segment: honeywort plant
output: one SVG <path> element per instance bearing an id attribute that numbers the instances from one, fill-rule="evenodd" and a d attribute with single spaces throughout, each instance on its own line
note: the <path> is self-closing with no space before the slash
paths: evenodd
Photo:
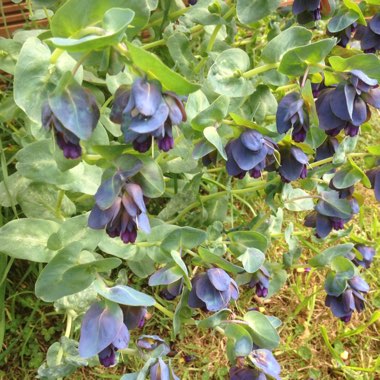
<path id="1" fill-rule="evenodd" d="M 42 29 L 19 31 L 10 39 L 1 39 L 0 68 L 14 79 L 11 91 L 2 96 L 0 121 L 17 146 L 17 154 L 4 156 L 12 170 L 0 184 L 0 204 L 13 210 L 15 218 L 0 228 L 0 252 L 9 257 L 8 271 L 15 259 L 42 263 L 34 294 L 64 312 L 67 325 L 63 338 L 50 347 L 46 361 L 38 370 L 38 377 L 49 379 L 66 377 L 82 366 L 114 366 L 136 354 L 146 362 L 139 372 L 123 374 L 122 379 L 177 379 L 180 368 L 172 368 L 166 339 L 178 339 L 190 324 L 202 329 L 213 329 L 227 337 L 226 354 L 230 362 L 229 379 L 280 379 L 281 369 L 274 354 L 280 342 L 278 319 L 255 310 L 249 305 L 236 306 L 240 295 L 253 287 L 258 297 L 269 299 L 285 285 L 288 270 L 297 265 L 304 242 L 317 253 L 307 264 L 326 274 L 326 304 L 337 318 L 348 324 L 353 313 L 363 311 L 370 286 L 362 277 L 376 255 L 374 243 L 353 233 L 353 222 L 363 201 L 356 190 L 363 184 L 380 200 L 379 144 L 356 149 L 360 135 L 371 132 L 367 122 L 380 107 L 380 61 L 378 57 L 380 29 L 380 1 L 295 0 L 292 6 L 284 7 L 280 0 L 173 0 L 31 0 L 31 16 L 48 17 Z M 170 336 L 144 335 L 144 324 L 153 308 L 171 320 Z M 283 236 L 290 250 L 275 262 L 268 262 L 266 252 L 274 249 Z M 296 232 L 283 217 L 283 210 L 300 213 Z M 257 199 L 269 206 L 257 211 Z"/>

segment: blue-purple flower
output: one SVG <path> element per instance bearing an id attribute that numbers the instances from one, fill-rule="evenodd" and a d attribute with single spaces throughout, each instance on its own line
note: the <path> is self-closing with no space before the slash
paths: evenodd
<path id="1" fill-rule="evenodd" d="M 334 137 L 327 136 L 326 140 L 316 149 L 316 154 L 314 162 L 320 161 L 331 157 L 335 154 L 339 144 L 338 140 Z"/>
<path id="2" fill-rule="evenodd" d="M 331 136 L 335 136 L 343 129 L 347 135 L 352 137 L 357 135 L 360 126 L 370 118 L 371 114 L 369 105 L 379 109 L 380 107 L 380 91 L 377 80 L 370 78 L 360 70 L 352 70 L 349 81 L 341 83 L 335 88 L 329 88 L 322 91 L 316 102 L 316 106 L 319 119 L 319 125 L 325 132 Z"/>
<path id="3" fill-rule="evenodd" d="M 306 216 L 304 225 L 316 229 L 316 236 L 322 239 L 328 236 L 331 231 L 344 229 L 344 225 L 352 218 L 353 214 L 357 212 L 356 204 L 345 199 L 339 198 L 339 193 L 335 191 L 331 191 L 327 192 L 323 192 L 321 198 L 315 207 L 315 211 Z"/>
<path id="4" fill-rule="evenodd" d="M 321 9 L 322 7 L 321 0 L 294 0 L 292 10 L 294 15 L 297 16 L 297 21 L 301 24 L 306 24 L 310 22 L 320 20 L 321 18 Z"/>
<path id="5" fill-rule="evenodd" d="M 156 363 L 150 368 L 150 379 L 153 380 L 179 380 L 179 379 L 174 373 L 172 369 L 164 362 L 162 358 L 158 358 Z"/>
<path id="6" fill-rule="evenodd" d="M 195 276 L 192 280 L 192 289 L 190 293 L 188 303 L 191 308 L 200 308 L 206 311 L 218 311 L 227 307 L 231 299 L 236 300 L 239 295 L 238 287 L 236 283 L 224 270 L 217 268 L 210 268 L 204 273 Z"/>
<path id="7" fill-rule="evenodd" d="M 283 97 L 278 106 L 276 118 L 277 131 L 282 134 L 287 132 L 292 128 L 292 137 L 295 142 L 302 142 L 306 139 L 306 135 L 309 128 L 310 127 L 308 114 L 305 110 L 304 101 L 299 93 L 295 92 L 292 92 Z"/>
<path id="8" fill-rule="evenodd" d="M 142 328 L 144 325 L 145 321 L 145 317 L 147 313 L 147 308 L 142 306 L 134 306 L 120 305 L 121 308 L 123 312 L 123 321 L 126 326 L 127 326 L 128 330 L 131 330 L 137 328 Z"/>
<path id="9" fill-rule="evenodd" d="M 283 182 L 288 183 L 296 180 L 300 178 L 303 179 L 307 177 L 307 172 L 308 156 L 300 148 L 293 146 L 286 146 L 280 148 L 281 160 L 281 165 L 278 171 L 280 175 Z"/>
<path id="10" fill-rule="evenodd" d="M 334 33 L 328 32 L 328 35 L 333 36 L 338 38 L 338 42 L 337 45 L 341 46 L 344 48 L 346 48 L 350 40 L 353 33 L 357 30 L 357 26 L 358 26 L 356 22 L 354 22 L 354 23 L 339 31 Z"/>
<path id="11" fill-rule="evenodd" d="M 186 113 L 181 99 L 174 92 L 162 92 L 162 88 L 161 83 L 155 80 L 149 81 L 144 78 L 137 78 L 130 89 L 126 86 L 120 87 L 115 94 L 115 100 L 111 112 L 110 119 L 116 123 L 120 122 L 126 143 L 133 143 L 134 149 L 142 153 L 147 151 L 151 147 L 152 139 L 156 139 L 159 149 L 166 152 L 174 147 L 174 142 L 172 128 L 175 125 L 179 125 L 186 120 Z"/>
<path id="12" fill-rule="evenodd" d="M 164 347 L 163 348 L 163 352 L 165 351 L 167 354 L 170 350 L 170 348 L 163 339 L 156 335 L 143 335 L 138 338 L 137 343 L 137 347 L 145 351 L 153 351 L 159 347 L 160 346 Z"/>
<path id="13" fill-rule="evenodd" d="M 95 98 L 90 92 L 85 90 L 73 79 L 60 94 L 56 94 L 49 96 L 47 101 L 42 105 L 42 126 L 47 130 L 52 130 L 55 136 L 58 147 L 63 151 L 63 155 L 69 159 L 76 159 L 80 157 L 82 153 L 82 149 L 80 145 L 80 140 L 86 140 L 90 138 L 99 120 L 100 114 Z"/>
<path id="14" fill-rule="evenodd" d="M 356 249 L 359 255 L 359 258 L 358 255 L 354 253 L 356 252 L 350 252 L 346 257 L 352 261 L 356 266 L 361 266 L 367 269 L 370 268 L 376 253 L 375 249 L 372 247 L 361 244 L 356 244 L 354 248 Z"/>
<path id="15" fill-rule="evenodd" d="M 368 284 L 359 276 L 355 276 L 349 280 L 348 280 L 346 289 L 339 296 L 328 294 L 326 297 L 325 303 L 331 310 L 334 315 L 338 318 L 347 323 L 351 320 L 352 315 L 355 310 L 359 313 L 364 310 L 365 306 L 365 300 L 363 294 L 365 295 L 369 290 Z"/>
<path id="16" fill-rule="evenodd" d="M 165 286 L 160 292 L 160 296 L 165 299 L 169 301 L 173 300 L 182 293 L 184 281 L 183 278 L 180 279 L 172 283 Z"/>
<path id="17" fill-rule="evenodd" d="M 366 174 L 370 181 L 372 189 L 374 189 L 375 197 L 380 203 L 380 166 L 373 169 L 367 171 Z"/>
<path id="18" fill-rule="evenodd" d="M 116 173 L 113 177 L 102 184 L 95 195 L 95 204 L 90 214 L 88 222 L 89 227 L 96 229 L 101 229 L 106 228 L 107 234 L 111 237 L 120 237 L 124 243 L 134 243 L 137 237 L 137 230 L 140 229 L 146 233 L 150 233 L 150 225 L 145 204 L 143 192 L 141 188 L 138 184 L 126 182 L 125 178 L 122 173 Z"/>
<path id="19" fill-rule="evenodd" d="M 247 130 L 240 135 L 239 138 L 233 140 L 228 143 L 226 147 L 226 151 L 228 159 L 226 165 L 227 171 L 229 175 L 242 179 L 248 171 L 252 178 L 260 178 L 261 173 L 268 164 L 267 160 L 268 156 L 272 156 L 276 145 L 270 138 L 266 137 L 254 130 Z"/>
<path id="20" fill-rule="evenodd" d="M 355 39 L 360 40 L 362 50 L 367 53 L 374 53 L 378 50 L 380 50 L 380 13 L 378 13 L 368 22 L 368 26 L 358 25 L 357 31 L 355 35 Z"/>
<path id="21" fill-rule="evenodd" d="M 248 367 L 231 367 L 229 373 L 229 379 L 232 380 L 265 380 L 267 379 L 264 373 L 261 372 L 255 369 Z"/>
<path id="22" fill-rule="evenodd" d="M 100 363 L 106 367 L 114 366 L 117 362 L 117 351 L 128 347 L 130 336 L 127 326 L 123 323 L 123 313 L 119 305 L 112 303 L 97 302 L 91 306 L 84 316 L 81 327 L 81 333 L 79 343 L 79 355 L 84 358 L 89 358 L 95 355 L 98 355 Z"/>
<path id="23" fill-rule="evenodd" d="M 249 358 L 256 368 L 264 373 L 266 376 L 261 378 L 264 380 L 269 378 L 277 380 L 280 380 L 280 376 L 281 368 L 279 364 L 275 358 L 272 352 L 266 349 L 254 349 L 249 356 Z"/>
<path id="24" fill-rule="evenodd" d="M 267 297 L 270 281 L 270 275 L 266 268 L 262 265 L 259 270 L 256 273 L 252 274 L 251 281 L 250 279 L 249 286 L 252 288 L 256 287 L 256 295 L 263 298 Z"/>

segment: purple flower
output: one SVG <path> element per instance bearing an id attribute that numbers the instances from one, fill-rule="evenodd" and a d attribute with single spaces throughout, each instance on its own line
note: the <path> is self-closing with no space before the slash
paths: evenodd
<path id="1" fill-rule="evenodd" d="M 368 26 L 358 25 L 357 31 L 355 35 L 355 39 L 360 40 L 362 50 L 367 53 L 374 53 L 378 50 L 380 50 L 380 13 L 378 13 L 368 22 Z"/>
<path id="2" fill-rule="evenodd" d="M 186 120 L 186 113 L 181 100 L 174 92 L 162 92 L 162 87 L 160 82 L 154 80 L 150 81 L 142 78 L 137 78 L 130 89 L 126 86 L 122 86 L 115 92 L 115 100 L 112 107 L 110 118 L 113 122 L 121 124 L 126 143 L 131 142 L 135 150 L 143 153 L 150 149 L 153 137 L 157 142 L 158 148 L 166 152 L 174 147 L 174 141 L 172 131 L 173 125 L 178 125 Z"/>
<path id="3" fill-rule="evenodd" d="M 339 193 L 339 197 L 340 199 L 344 199 L 348 198 L 351 199 L 355 189 L 353 185 L 346 188 L 337 188 L 334 184 L 334 178 L 336 177 L 334 177 L 330 180 L 329 184 L 329 188 L 338 192 Z M 337 175 L 339 173 L 338 171 Z"/>
<path id="4" fill-rule="evenodd" d="M 370 181 L 372 189 L 374 189 L 375 197 L 378 200 L 376 201 L 380 201 L 380 166 L 373 169 L 367 171 L 366 174 Z"/>
<path id="5" fill-rule="evenodd" d="M 375 249 L 373 247 L 362 245 L 364 244 L 357 244 L 356 243 L 355 248 L 358 252 L 360 256 L 359 258 L 354 252 L 350 252 L 347 256 L 347 258 L 351 260 L 356 266 L 361 266 L 367 269 L 370 268 L 376 253 Z"/>
<path id="6" fill-rule="evenodd" d="M 306 154 L 299 148 L 294 146 L 288 146 L 280 148 L 281 160 L 281 166 L 279 169 L 279 173 L 283 182 L 288 183 L 296 180 L 300 178 L 302 179 L 306 178 L 307 174 L 307 170 L 308 158 Z"/>
<path id="7" fill-rule="evenodd" d="M 294 141 L 298 142 L 302 142 L 306 139 L 306 135 L 309 128 L 309 117 L 307 111 L 305 113 L 304 102 L 300 94 L 295 92 L 292 92 L 282 98 L 277 109 L 276 120 L 277 129 L 280 134 L 285 133 L 292 129 L 292 137 Z"/>
<path id="8" fill-rule="evenodd" d="M 180 279 L 172 283 L 167 285 L 161 290 L 160 295 L 163 298 L 169 301 L 173 300 L 182 293 L 184 281 L 183 278 Z"/>
<path id="9" fill-rule="evenodd" d="M 337 135 L 343 129 L 347 135 L 352 137 L 357 135 L 361 125 L 369 119 L 371 115 L 369 105 L 380 109 L 380 90 L 378 86 L 377 80 L 370 78 L 360 70 L 352 70 L 349 81 L 341 83 L 335 88 L 329 88 L 322 91 L 316 102 L 316 106 L 319 119 L 319 125 L 328 135 L 333 136 Z"/>
<path id="10" fill-rule="evenodd" d="M 111 237 L 119 236 L 124 243 L 134 243 L 137 237 L 137 228 L 147 233 L 150 233 L 150 225 L 144 200 L 143 192 L 140 186 L 136 184 L 125 182 L 123 174 L 117 173 L 113 177 L 102 184 L 95 195 L 95 204 L 90 214 L 88 222 L 89 227 L 95 229 L 103 229 L 105 226 L 107 234 Z"/>
<path id="11" fill-rule="evenodd" d="M 256 368 L 261 371 L 267 376 L 276 380 L 280 380 L 279 376 L 281 371 L 281 367 L 275 358 L 272 352 L 266 349 L 254 349 L 249 356 L 250 359 Z M 266 377 L 261 378 L 265 379 Z"/>
<path id="12" fill-rule="evenodd" d="M 240 135 L 240 137 L 228 143 L 226 147 L 226 151 L 228 159 L 227 160 L 226 166 L 228 174 L 237 178 L 242 179 L 248 171 L 252 178 L 259 178 L 267 163 L 267 157 L 273 155 L 276 145 L 270 138 L 265 137 L 255 130 L 247 130 Z"/>
<path id="13" fill-rule="evenodd" d="M 95 98 L 90 92 L 85 90 L 76 82 L 72 81 L 61 94 L 50 96 L 42 107 L 42 126 L 47 130 L 52 130 L 55 136 L 58 147 L 62 150 L 65 157 L 69 159 L 76 159 L 80 157 L 82 153 L 80 144 L 80 140 L 86 140 L 90 137 L 98 122 L 100 114 Z"/>
<path id="14" fill-rule="evenodd" d="M 252 277 L 248 285 L 252 288 L 256 287 L 256 295 L 263 298 L 267 297 L 268 293 L 269 286 L 270 280 L 270 275 L 269 273 L 264 266 L 261 266 L 261 267 L 256 273 L 252 274 Z"/>
<path id="15" fill-rule="evenodd" d="M 334 156 L 335 153 L 339 145 L 339 143 L 337 139 L 333 137 L 328 136 L 324 142 L 316 149 L 316 154 L 314 162 L 320 161 L 331 157 Z"/>
<path id="16" fill-rule="evenodd" d="M 162 359 L 163 358 L 158 358 L 157 362 L 150 368 L 150 379 L 153 380 L 179 380 L 179 378 L 175 375 L 173 371 Z"/>
<path id="17" fill-rule="evenodd" d="M 156 335 L 143 335 L 138 338 L 137 343 L 137 347 L 145 351 L 149 351 L 149 352 L 154 350 L 160 346 L 163 346 L 164 350 L 166 353 L 170 352 L 170 348 L 165 342 L 163 339 Z"/>
<path id="18" fill-rule="evenodd" d="M 365 307 L 363 294 L 365 294 L 369 291 L 369 287 L 367 283 L 359 276 L 355 276 L 349 280 L 346 288 L 343 293 L 337 296 L 329 294 L 326 297 L 325 303 L 331 310 L 334 315 L 339 318 L 343 321 L 347 323 L 351 320 L 352 314 L 355 310 L 360 313 Z"/>
<path id="19" fill-rule="evenodd" d="M 344 229 L 345 223 L 349 221 L 357 210 L 354 204 L 347 200 L 339 198 L 339 193 L 335 191 L 328 192 L 323 192 L 321 198 L 315 207 L 315 211 L 306 216 L 304 225 L 308 227 L 315 228 L 317 237 L 323 239 L 328 236 L 331 231 Z"/>
<path id="20" fill-rule="evenodd" d="M 131 330 L 137 328 L 141 328 L 144 326 L 146 313 L 147 313 L 147 307 L 137 306 L 122 305 L 120 306 L 123 312 L 123 321 L 126 326 L 127 326 L 128 330 Z"/>
<path id="21" fill-rule="evenodd" d="M 258 370 L 248 367 L 232 367 L 229 372 L 230 380 L 265 380 L 267 379 L 264 373 L 258 371 Z"/>
<path id="22" fill-rule="evenodd" d="M 117 361 L 116 351 L 128 347 L 130 336 L 127 326 L 123 323 L 123 313 L 118 304 L 99 302 L 92 305 L 86 313 L 82 321 L 80 338 L 79 343 L 79 355 L 84 358 L 89 358 L 97 354 L 99 358 L 100 363 L 106 367 L 114 366 Z"/>
<path id="23" fill-rule="evenodd" d="M 306 24 L 310 22 L 320 20 L 321 18 L 321 10 L 322 6 L 321 4 L 321 0 L 294 0 L 292 10 L 294 15 L 297 16 L 297 21 L 301 24 Z"/>
<path id="24" fill-rule="evenodd" d="M 327 35 L 333 36 L 338 38 L 338 41 L 337 45 L 341 46 L 344 48 L 346 48 L 350 40 L 352 35 L 357 29 L 357 24 L 355 21 L 353 24 L 348 26 L 342 30 L 338 31 L 339 32 L 332 33 L 328 31 Z"/>
<path id="25" fill-rule="evenodd" d="M 235 300 L 238 298 L 239 294 L 237 283 L 223 270 L 218 268 L 212 268 L 207 270 L 207 272 L 198 275 L 192 279 L 192 289 L 190 293 L 188 303 L 191 308 L 200 308 L 206 311 L 218 311 L 227 307 L 230 302 L 231 298 Z"/>

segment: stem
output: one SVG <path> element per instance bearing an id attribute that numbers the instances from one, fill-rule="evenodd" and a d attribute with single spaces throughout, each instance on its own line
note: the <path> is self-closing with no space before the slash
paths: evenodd
<path id="1" fill-rule="evenodd" d="M 278 87 L 275 91 L 274 89 L 275 92 L 280 92 L 282 91 L 287 92 L 288 90 L 292 90 L 297 88 L 300 86 L 297 84 L 288 84 L 290 85 L 286 85 Z"/>
<path id="2" fill-rule="evenodd" d="M 141 47 L 146 50 L 154 48 L 160 46 L 166 45 L 166 41 L 165 39 L 161 39 L 156 41 L 146 44 Z"/>
<path id="3" fill-rule="evenodd" d="M 311 66 L 307 66 L 307 67 L 304 74 L 301 85 L 301 89 L 302 88 L 304 87 L 309 73 L 310 67 Z"/>
<path id="4" fill-rule="evenodd" d="M 280 63 L 271 63 L 273 64 L 268 64 L 257 67 L 244 73 L 243 74 L 242 76 L 247 79 L 251 78 L 257 75 L 270 70 L 278 68 L 279 64 Z"/>
<path id="5" fill-rule="evenodd" d="M 211 36 L 207 46 L 206 51 L 207 53 L 211 52 L 216 40 L 216 38 L 222 26 L 221 24 L 217 25 L 216 25 Z"/>
<path id="6" fill-rule="evenodd" d="M 186 8 L 183 8 L 178 10 L 171 13 L 170 13 L 168 18 L 171 20 L 175 19 L 183 15 L 191 9 L 190 7 Z M 148 29 L 152 27 L 152 26 L 161 25 L 164 19 L 164 17 L 161 17 L 153 21 L 146 25 L 145 29 Z"/>
<path id="7" fill-rule="evenodd" d="M 166 308 L 157 302 L 153 305 L 153 306 L 159 310 L 164 314 L 170 318 L 173 319 L 174 317 L 174 313 L 170 311 Z"/>

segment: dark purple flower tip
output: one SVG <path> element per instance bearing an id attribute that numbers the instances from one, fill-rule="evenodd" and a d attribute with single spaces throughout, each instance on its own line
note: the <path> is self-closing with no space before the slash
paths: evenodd
<path id="1" fill-rule="evenodd" d="M 79 138 L 77 143 L 74 143 L 66 140 L 64 135 L 62 133 L 56 132 L 56 139 L 58 147 L 62 150 L 64 157 L 68 159 L 76 159 L 80 157 L 82 153 L 82 150 L 80 145 L 79 144 Z"/>
<path id="2" fill-rule="evenodd" d="M 131 243 L 135 243 L 137 236 L 137 228 L 135 225 L 131 231 L 127 230 L 121 233 L 120 236 L 122 240 L 125 244 Z"/>
<path id="3" fill-rule="evenodd" d="M 249 174 L 251 177 L 256 179 L 261 177 L 262 173 L 261 174 L 261 170 L 259 170 L 255 168 L 251 170 L 250 169 Z"/>
<path id="4" fill-rule="evenodd" d="M 293 130 L 292 137 L 294 141 L 300 143 L 300 142 L 304 142 L 306 138 L 307 132 L 307 130 L 302 126 L 301 128 Z"/>
<path id="5" fill-rule="evenodd" d="M 147 136 L 147 137 L 142 139 L 140 138 L 136 138 L 132 143 L 134 149 L 140 153 L 144 153 L 148 151 L 151 147 L 152 143 L 152 139 L 151 136 Z"/>
<path id="6" fill-rule="evenodd" d="M 340 316 L 340 320 L 345 323 L 349 323 L 350 322 L 352 317 L 352 313 L 349 313 L 351 314 L 341 317 Z"/>
<path id="7" fill-rule="evenodd" d="M 98 355 L 99 361 L 104 367 L 111 367 L 115 365 L 116 365 L 117 361 L 116 360 L 116 352 L 115 348 L 112 344 L 110 345 L 99 353 Z"/>
<path id="8" fill-rule="evenodd" d="M 172 136 L 164 136 L 163 138 L 157 139 L 157 144 L 159 149 L 165 152 L 167 152 L 172 149 L 173 149 L 174 145 L 174 140 Z"/>
<path id="9" fill-rule="evenodd" d="M 354 137 L 358 135 L 359 131 L 359 126 L 355 126 L 350 124 L 348 126 L 344 128 L 346 136 Z"/>
<path id="10" fill-rule="evenodd" d="M 331 218 L 332 225 L 334 230 L 339 230 L 344 229 L 344 225 L 345 221 L 343 219 L 339 218 Z"/>
<path id="11" fill-rule="evenodd" d="M 198 0 L 188 0 L 189 5 L 196 5 Z"/>

